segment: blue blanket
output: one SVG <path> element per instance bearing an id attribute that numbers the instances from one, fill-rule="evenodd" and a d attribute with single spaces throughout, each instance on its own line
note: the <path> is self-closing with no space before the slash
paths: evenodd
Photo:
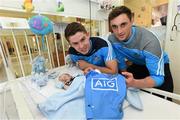
<path id="1" fill-rule="evenodd" d="M 82 120 L 86 119 L 85 106 L 84 92 L 85 84 L 85 80 L 86 80 L 85 76 L 77 76 L 73 81 L 71 85 L 65 92 L 61 93 L 57 93 L 51 96 L 45 101 L 42 103 L 38 104 L 38 109 L 49 119 L 61 119 L 59 120 L 66 119 L 75 119 Z M 139 110 L 142 110 L 143 108 L 141 100 L 138 93 L 138 89 L 132 88 L 128 88 L 127 91 L 126 99 L 130 105 Z"/>
<path id="2" fill-rule="evenodd" d="M 39 110 L 49 119 L 60 119 L 58 120 L 67 119 L 76 119 L 80 120 L 81 119 L 85 119 L 85 110 L 84 95 L 85 77 L 86 76 L 79 76 L 75 78 L 71 85 L 65 92 L 61 93 L 57 93 L 51 96 L 44 102 L 38 105 Z"/>

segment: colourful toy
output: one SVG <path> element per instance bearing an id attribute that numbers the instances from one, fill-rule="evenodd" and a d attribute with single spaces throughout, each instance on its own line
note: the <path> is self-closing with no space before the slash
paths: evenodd
<path id="1" fill-rule="evenodd" d="M 26 10 L 28 12 L 32 12 L 34 9 L 34 7 L 32 3 L 32 0 L 24 0 L 24 2 L 22 6 L 22 8 Z"/>
<path id="2" fill-rule="evenodd" d="M 64 6 L 62 2 L 62 0 L 57 0 L 58 6 L 56 11 L 59 12 L 64 12 Z"/>
<path id="3" fill-rule="evenodd" d="M 32 16 L 34 17 L 30 18 L 29 23 L 30 28 L 33 33 L 35 34 L 42 35 L 42 41 L 43 49 L 45 49 L 44 39 L 44 35 L 51 33 L 53 30 L 53 24 L 51 20 L 47 17 L 40 15 L 35 15 L 37 16 Z"/>

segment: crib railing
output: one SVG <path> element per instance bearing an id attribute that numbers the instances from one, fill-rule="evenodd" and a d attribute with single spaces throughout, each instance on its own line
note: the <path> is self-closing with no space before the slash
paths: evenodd
<path id="1" fill-rule="evenodd" d="M 54 32 L 44 36 L 45 41 L 44 44 L 41 40 L 42 36 L 36 35 L 30 32 L 30 30 L 21 29 L 21 30 L 10 29 L 8 30 L 1 30 L 0 33 L 0 44 L 1 54 L 5 68 L 7 68 L 11 69 L 14 74 L 18 77 L 24 77 L 30 74 L 31 74 L 31 62 L 33 58 L 39 55 L 40 55 L 44 56 L 47 61 L 46 65 L 48 69 L 50 69 L 64 65 L 65 65 L 65 54 L 66 54 L 64 42 L 65 39 L 63 35 L 63 32 L 59 33 L 61 36 L 61 50 L 60 48 L 57 44 L 57 40 L 56 35 Z M 45 46 L 45 50 L 43 47 L 43 43 Z M 2 34 L 5 33 L 6 31 L 6 34 Z"/>
<path id="2" fill-rule="evenodd" d="M 172 93 L 165 91 L 153 88 L 143 88 L 142 90 L 149 92 L 151 94 L 155 93 L 155 94 L 159 95 L 164 96 L 164 99 L 171 98 L 174 100 L 176 100 L 180 102 L 180 95 L 178 94 Z"/>
<path id="3" fill-rule="evenodd" d="M 7 74 L 7 82 L 4 82 L 0 84 L 0 94 L 3 94 L 3 110 L 2 115 L 4 116 L 6 111 L 6 101 L 4 98 L 6 98 L 6 90 L 10 90 L 12 94 L 14 103 L 16 104 L 16 108 L 18 113 L 19 119 L 33 119 L 33 117 L 27 106 L 20 88 L 18 80 L 16 78 L 18 77 L 23 79 L 26 76 L 31 74 L 31 63 L 33 59 L 34 58 L 39 55 L 42 55 L 46 59 L 49 61 L 45 64 L 48 69 L 52 69 L 60 66 L 65 65 L 65 56 L 66 52 L 65 49 L 65 45 L 63 33 L 64 32 L 60 31 L 61 39 L 61 48 L 63 49 L 59 49 L 60 46 L 58 46 L 56 36 L 54 32 L 44 36 L 45 44 L 45 48 L 47 49 L 43 49 L 43 44 L 41 40 L 42 36 L 39 36 L 34 34 L 29 31 L 31 30 L 24 29 L 18 30 L 14 29 L 2 30 L 4 29 L 0 30 L 0 58 Z M 5 117 L 0 116 L 0 119 Z M 8 45 L 10 44 L 11 46 Z"/>

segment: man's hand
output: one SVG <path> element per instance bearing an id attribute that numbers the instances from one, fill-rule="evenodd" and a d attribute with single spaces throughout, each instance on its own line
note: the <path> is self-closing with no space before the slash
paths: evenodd
<path id="1" fill-rule="evenodd" d="M 122 74 L 126 79 L 126 83 L 128 87 L 132 87 L 134 85 L 134 81 L 135 81 L 132 73 L 126 72 L 122 72 Z"/>
<path id="2" fill-rule="evenodd" d="M 83 70 L 89 67 L 91 67 L 91 64 L 83 60 L 78 60 L 77 63 L 78 67 Z"/>
<path id="3" fill-rule="evenodd" d="M 98 69 L 100 72 L 105 73 L 112 74 L 116 74 L 117 72 L 117 64 L 116 60 L 111 60 L 106 62 L 106 66 L 102 67 L 103 66 L 99 66 L 92 64 L 91 64 L 83 60 L 78 60 L 76 63 L 76 64 L 81 70 L 85 70 L 87 68 L 91 67 L 93 69 Z"/>

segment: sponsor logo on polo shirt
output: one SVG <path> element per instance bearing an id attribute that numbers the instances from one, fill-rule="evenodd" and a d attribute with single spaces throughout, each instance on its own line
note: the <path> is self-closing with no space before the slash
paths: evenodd
<path id="1" fill-rule="evenodd" d="M 91 85 L 91 89 L 96 90 L 105 90 L 118 91 L 117 78 L 107 79 L 109 78 L 92 78 Z"/>

